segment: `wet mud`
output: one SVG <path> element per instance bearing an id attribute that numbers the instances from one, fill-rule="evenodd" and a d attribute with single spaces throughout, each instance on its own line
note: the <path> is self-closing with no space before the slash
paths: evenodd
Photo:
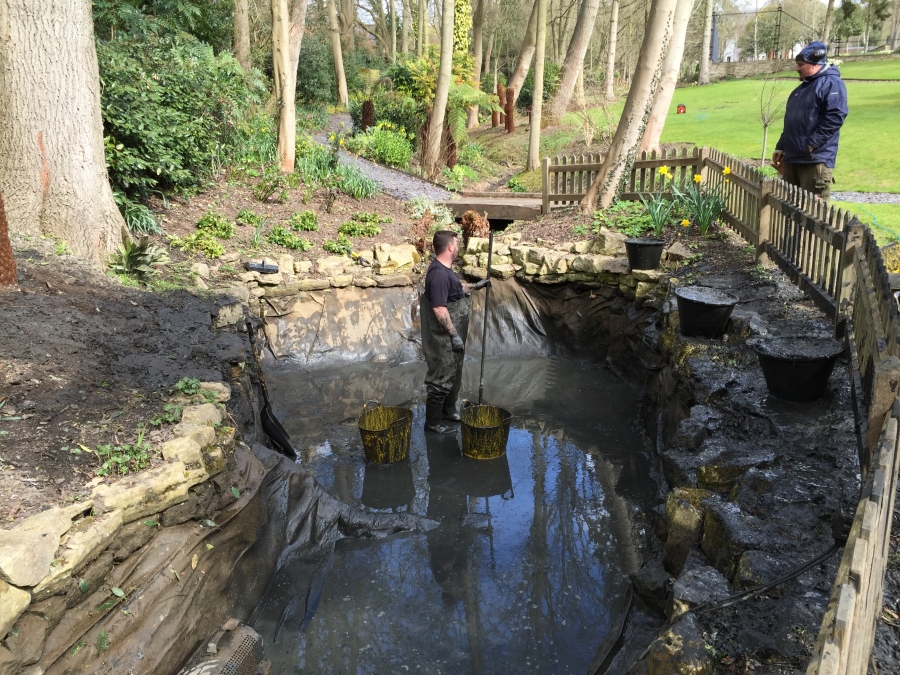
<path id="1" fill-rule="evenodd" d="M 492 360 L 485 369 L 485 401 L 509 409 L 514 415 L 506 456 L 482 462 L 461 457 L 459 433 L 439 435 L 423 433 L 424 363 L 388 367 L 363 365 L 311 374 L 283 368 L 267 374 L 277 411 L 304 457 L 302 461 L 332 497 L 371 513 L 416 513 L 438 524 L 432 531 L 397 534 L 384 539 L 341 539 L 327 555 L 294 559 L 277 571 L 253 626 L 264 636 L 274 672 L 433 673 L 587 672 L 606 642 L 614 640 L 631 601 L 629 574 L 637 570 L 647 550 L 646 516 L 656 491 L 637 418 L 640 392 L 605 370 L 565 361 L 538 358 Z M 362 403 L 369 398 L 414 409 L 410 459 L 382 467 L 365 462 L 357 425 Z M 468 361 L 462 396 L 477 395 L 477 361 Z"/>

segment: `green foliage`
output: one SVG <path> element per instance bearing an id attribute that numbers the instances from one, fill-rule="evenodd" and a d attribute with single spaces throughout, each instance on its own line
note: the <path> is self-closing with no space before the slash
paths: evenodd
<path id="1" fill-rule="evenodd" d="M 615 201 L 608 209 L 596 211 L 593 215 L 593 229 L 595 233 L 602 227 L 615 230 L 624 234 L 629 237 L 640 237 L 653 228 L 652 219 L 642 203 L 629 201 Z"/>
<path id="2" fill-rule="evenodd" d="M 323 244 L 324 250 L 330 253 L 338 255 L 349 255 L 353 249 L 353 243 L 345 235 L 340 234 L 336 240 L 327 239 Z"/>
<path id="3" fill-rule="evenodd" d="M 67 244 L 63 241 L 58 241 L 54 246 L 54 253 L 58 256 L 64 255 L 68 253 Z"/>
<path id="4" fill-rule="evenodd" d="M 94 452 L 101 462 L 101 466 L 94 471 L 99 476 L 118 475 L 123 475 L 143 469 L 149 466 L 150 445 L 144 441 L 144 430 L 140 430 L 134 444 L 113 445 L 107 444 L 98 446 Z"/>
<path id="5" fill-rule="evenodd" d="M 478 142 L 469 142 L 464 144 L 459 148 L 457 158 L 459 163 L 464 164 L 478 171 L 486 166 L 486 161 L 483 155 L 483 148 Z"/>
<path id="6" fill-rule="evenodd" d="M 256 76 L 248 77 L 228 52 L 216 54 L 211 46 L 198 42 L 186 34 L 162 35 L 154 23 L 148 33 L 139 37 L 127 36 L 96 44 L 101 75 L 101 106 L 104 124 L 104 144 L 110 179 L 114 188 L 129 198 L 145 198 L 153 191 L 170 190 L 180 193 L 190 193 L 199 187 L 206 176 L 219 167 L 238 139 L 235 132 L 237 124 L 265 91 L 262 80 Z"/>
<path id="7" fill-rule="evenodd" d="M 378 224 L 385 223 L 390 223 L 394 221 L 391 216 L 382 216 L 375 212 L 370 213 L 366 212 L 354 212 L 351 218 L 353 220 L 360 223 L 374 223 Z"/>
<path id="8" fill-rule="evenodd" d="M 673 191 L 687 213 L 688 219 L 697 225 L 701 236 L 705 236 L 711 226 L 719 216 L 725 207 L 726 203 L 721 189 L 724 185 L 711 189 L 704 185 L 699 181 L 693 180 L 686 177 L 684 184 L 679 188 L 673 185 Z"/>
<path id="9" fill-rule="evenodd" d="M 411 132 L 416 132 L 424 126 L 426 118 L 426 110 L 424 102 L 415 99 L 407 94 L 397 91 L 378 89 L 369 97 L 362 92 L 354 92 L 350 98 L 349 111 L 354 129 L 362 129 L 362 103 L 366 100 L 372 100 L 375 113 L 375 124 L 386 122 L 392 124 L 397 129 L 401 128 Z M 415 143 L 415 138 L 410 139 Z"/>
<path id="10" fill-rule="evenodd" d="M 137 240 L 132 239 L 125 228 L 122 228 L 122 241 L 117 251 L 110 256 L 108 266 L 112 272 L 143 280 L 155 274 L 157 267 L 167 264 L 169 260 L 168 254 L 164 250 L 151 245 L 147 237 L 143 237 Z"/>
<path id="11" fill-rule="evenodd" d="M 445 180 L 446 188 L 452 191 L 457 192 L 461 190 L 465 180 L 475 180 L 479 177 L 471 168 L 462 164 L 458 164 L 452 168 L 444 167 L 442 174 Z"/>
<path id="12" fill-rule="evenodd" d="M 201 393 L 202 391 L 201 384 L 199 380 L 195 378 L 181 378 L 173 387 L 173 391 L 185 396 L 193 396 Z"/>
<path id="13" fill-rule="evenodd" d="M 163 233 L 157 222 L 155 217 L 146 205 L 134 202 L 120 192 L 114 191 L 114 198 L 118 207 L 124 218 L 126 225 L 131 232 L 142 234 L 156 234 Z"/>
<path id="14" fill-rule="evenodd" d="M 445 229 L 454 223 L 455 219 L 451 211 L 446 206 L 440 205 L 436 205 L 432 199 L 426 196 L 418 196 L 408 200 L 406 205 L 407 209 L 414 220 L 419 220 L 424 217 L 426 213 L 430 213 L 434 226 L 438 229 Z"/>
<path id="15" fill-rule="evenodd" d="M 414 134 L 409 133 L 403 128 L 395 128 L 391 122 L 381 121 L 366 131 L 346 139 L 345 144 L 348 150 L 377 162 L 402 169 L 408 168 L 414 150 L 411 142 L 414 138 Z"/>
<path id="16" fill-rule="evenodd" d="M 269 233 L 266 238 L 269 243 L 285 247 L 294 250 L 306 251 L 313 247 L 312 242 L 296 235 L 286 228 L 281 225 L 275 225 Z"/>
<path id="17" fill-rule="evenodd" d="M 229 221 L 221 214 L 215 211 L 209 210 L 200 218 L 196 225 L 198 230 L 208 233 L 220 239 L 231 239 L 235 233 L 235 224 Z"/>
<path id="18" fill-rule="evenodd" d="M 269 164 L 263 167 L 263 172 L 259 182 L 253 190 L 254 196 L 258 201 L 264 202 L 272 198 L 278 203 L 283 203 L 286 201 L 291 189 L 296 186 L 296 179 L 293 175 L 282 173 L 275 164 Z"/>
<path id="19" fill-rule="evenodd" d="M 662 194 L 651 194 L 645 197 L 643 194 L 639 194 L 640 201 L 644 206 L 650 218 L 652 225 L 652 233 L 657 238 L 662 238 L 665 227 L 671 223 L 674 201 Z"/>
<path id="20" fill-rule="evenodd" d="M 171 247 L 180 249 L 190 252 L 201 252 L 208 258 L 212 259 L 217 258 L 225 253 L 225 247 L 208 232 L 202 231 L 197 232 L 185 235 L 184 237 L 171 237 L 169 241 Z"/>
<path id="21" fill-rule="evenodd" d="M 579 236 L 588 235 L 588 230 L 585 225 L 577 225 L 573 227 L 573 234 Z"/>
<path id="22" fill-rule="evenodd" d="M 107 651 L 109 647 L 109 631 L 100 631 L 97 636 L 95 646 L 98 652 L 102 653 Z"/>
<path id="23" fill-rule="evenodd" d="M 336 193 L 341 192 L 357 199 L 369 198 L 380 192 L 380 186 L 376 181 L 366 176 L 356 167 L 343 164 L 334 165 L 337 157 L 307 136 L 299 136 L 296 146 L 296 155 L 295 174 L 306 184 L 318 184 Z"/>
<path id="24" fill-rule="evenodd" d="M 255 227 L 264 221 L 264 217 L 255 213 L 251 210 L 247 209 L 241 209 L 236 216 L 236 224 Z"/>
<path id="25" fill-rule="evenodd" d="M 298 65 L 296 94 L 297 100 L 306 103 L 315 102 L 330 103 L 336 100 L 337 86 L 329 33 L 324 31 L 307 31 L 303 37 Z"/>
<path id="26" fill-rule="evenodd" d="M 543 100 L 548 101 L 556 91 L 559 85 L 561 72 L 561 66 L 550 61 L 546 61 L 544 69 L 543 94 Z M 516 105 L 522 108 L 528 108 L 532 106 L 534 94 L 534 70 L 532 67 L 523 83 Z"/>
<path id="27" fill-rule="evenodd" d="M 92 4 L 95 35 L 99 41 L 125 37 L 134 38 L 145 38 L 150 35 L 164 33 L 189 35 L 212 46 L 217 52 L 231 47 L 232 19 L 231 4 L 204 0 L 93 0 Z"/>
<path id="28" fill-rule="evenodd" d="M 320 103 L 309 103 L 296 105 L 296 126 L 298 131 L 314 131 L 322 128 L 328 123 L 329 115 L 327 107 Z"/>
<path id="29" fill-rule="evenodd" d="M 528 192 L 524 185 L 514 176 L 507 182 L 507 186 L 510 190 L 510 191 L 519 193 Z"/>
<path id="30" fill-rule="evenodd" d="M 316 212 L 307 210 L 300 212 L 296 212 L 289 218 L 289 226 L 296 231 L 318 231 L 318 224 Z"/>
<path id="31" fill-rule="evenodd" d="M 364 175 L 360 170 L 355 167 L 347 165 L 340 165 L 335 172 L 335 176 L 339 179 L 340 186 L 339 188 L 341 192 L 357 199 L 366 199 L 380 193 L 380 186 L 378 182 Z"/>
<path id="32" fill-rule="evenodd" d="M 370 223 L 360 223 L 352 221 L 347 221 L 339 227 L 338 231 L 340 235 L 347 237 L 373 237 L 381 233 L 381 228 L 377 225 Z"/>
<path id="33" fill-rule="evenodd" d="M 251 238 L 251 247 L 254 249 L 258 249 L 262 242 L 262 233 L 265 223 L 265 219 L 263 219 L 259 222 L 258 222 L 254 228 L 254 232 Z"/>
<path id="34" fill-rule="evenodd" d="M 162 424 L 172 424 L 177 423 L 180 421 L 183 410 L 182 406 L 174 404 L 168 403 L 163 405 L 163 411 L 158 415 L 152 418 L 148 423 L 153 426 L 158 426 Z"/>

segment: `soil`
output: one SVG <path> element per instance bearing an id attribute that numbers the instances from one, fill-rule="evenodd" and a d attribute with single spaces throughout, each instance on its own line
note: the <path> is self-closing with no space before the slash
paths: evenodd
<path id="1" fill-rule="evenodd" d="M 5 528 L 46 507 L 82 499 L 99 482 L 117 480 L 95 476 L 98 458 L 80 448 L 135 443 L 140 425 L 147 429 L 147 438 L 152 447 L 171 437 L 168 430 L 147 424 L 160 412 L 171 389 L 183 376 L 208 381 L 225 379 L 228 360 L 243 360 L 244 347 L 241 335 L 211 331 L 212 296 L 180 290 L 157 293 L 124 287 L 69 255 L 56 256 L 51 240 L 29 240 L 13 237 L 19 280 L 18 288 L 0 295 L 0 315 L 5 329 L 0 335 L 0 517 Z M 155 450 L 150 453 L 150 462 L 160 461 Z"/>

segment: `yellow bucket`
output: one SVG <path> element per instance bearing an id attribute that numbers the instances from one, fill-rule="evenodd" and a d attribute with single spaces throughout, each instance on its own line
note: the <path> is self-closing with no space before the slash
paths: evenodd
<path id="1" fill-rule="evenodd" d="M 465 402 L 461 411 L 462 453 L 467 457 L 475 459 L 493 459 L 505 455 L 512 415 L 509 411 L 499 407 L 490 405 L 476 405 Z"/>
<path id="2" fill-rule="evenodd" d="M 391 406 L 383 406 L 375 402 L 375 406 L 370 408 L 367 402 L 359 419 L 358 424 L 366 457 L 369 462 L 380 464 L 388 464 L 402 461 L 408 457 L 410 440 L 411 425 L 413 414 L 410 409 Z"/>

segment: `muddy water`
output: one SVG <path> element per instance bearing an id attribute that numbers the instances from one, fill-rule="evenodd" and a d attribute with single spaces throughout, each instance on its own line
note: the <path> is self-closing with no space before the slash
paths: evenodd
<path id="1" fill-rule="evenodd" d="M 406 511 L 426 516 L 438 525 L 428 533 L 398 534 L 381 540 L 342 538 L 325 559 L 285 561 L 261 607 L 255 628 L 263 634 L 276 673 L 587 673 L 602 640 L 627 610 L 628 573 L 637 567 L 644 512 L 654 491 L 636 420 L 638 392 L 604 371 L 573 363 L 547 359 L 500 359 L 487 363 L 484 399 L 515 413 L 506 457 L 488 462 L 469 460 L 460 456 L 458 433 L 442 436 L 423 433 L 424 365 L 359 366 L 312 374 L 284 371 L 267 375 L 277 414 L 302 451 L 302 460 L 333 496 L 371 511 Z M 391 467 L 366 465 L 355 419 L 366 399 L 414 407 L 411 459 Z M 462 395 L 477 398 L 477 362 L 467 368 Z"/>

